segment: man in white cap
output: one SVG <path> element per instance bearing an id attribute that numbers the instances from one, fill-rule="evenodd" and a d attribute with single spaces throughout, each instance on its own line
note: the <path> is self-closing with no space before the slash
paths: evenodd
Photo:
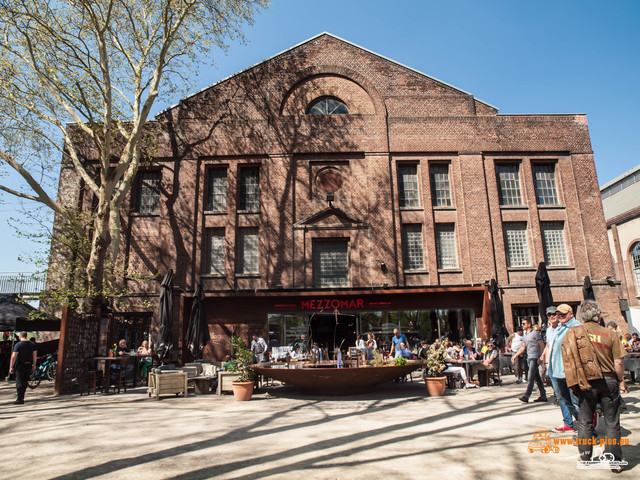
<path id="1" fill-rule="evenodd" d="M 574 432 L 574 419 L 578 419 L 578 399 L 567 386 L 561 349 L 562 342 L 566 334 L 571 328 L 582 324 L 573 317 L 573 309 L 567 304 L 560 304 L 555 311 L 555 322 L 557 326 L 545 349 L 546 356 L 541 357 L 546 360 L 547 371 L 555 393 L 560 405 L 563 419 L 563 424 L 553 429 L 554 432 Z"/>

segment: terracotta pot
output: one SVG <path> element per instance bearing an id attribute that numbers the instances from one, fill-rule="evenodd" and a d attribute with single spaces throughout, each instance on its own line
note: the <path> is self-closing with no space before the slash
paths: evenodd
<path id="1" fill-rule="evenodd" d="M 251 399 L 253 391 L 254 383 L 252 382 L 232 382 L 232 387 L 234 396 L 236 401 L 247 401 Z"/>
<path id="2" fill-rule="evenodd" d="M 445 391 L 446 383 L 446 377 L 425 377 L 425 382 L 427 390 L 430 396 L 443 396 Z"/>

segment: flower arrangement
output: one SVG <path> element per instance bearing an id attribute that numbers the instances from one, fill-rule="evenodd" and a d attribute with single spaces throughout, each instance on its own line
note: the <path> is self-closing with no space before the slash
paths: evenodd
<path id="1" fill-rule="evenodd" d="M 426 354 L 426 358 L 424 364 L 425 366 L 426 376 L 433 377 L 437 377 L 447 368 L 445 363 L 446 353 L 445 349 L 440 345 L 434 343 L 429 348 Z"/>

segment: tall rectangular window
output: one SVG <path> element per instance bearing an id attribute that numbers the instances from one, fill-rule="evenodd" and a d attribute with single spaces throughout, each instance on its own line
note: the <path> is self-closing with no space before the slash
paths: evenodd
<path id="1" fill-rule="evenodd" d="M 213 228 L 206 231 L 206 273 L 210 274 L 225 275 L 225 228 Z"/>
<path id="2" fill-rule="evenodd" d="M 259 167 L 245 167 L 240 170 L 239 210 L 250 212 L 260 212 L 260 207 L 259 173 Z"/>
<path id="3" fill-rule="evenodd" d="M 449 176 L 449 165 L 444 165 L 430 165 L 430 174 L 432 197 L 432 202 L 433 206 L 452 206 Z"/>
<path id="4" fill-rule="evenodd" d="M 237 272 L 243 274 L 248 274 L 259 273 L 259 244 L 258 227 L 239 228 L 238 259 Z"/>
<path id="5" fill-rule="evenodd" d="M 555 164 L 533 164 L 533 170 L 535 182 L 535 190 L 537 202 L 538 205 L 558 205 L 558 200 L 555 173 Z"/>
<path id="6" fill-rule="evenodd" d="M 139 213 L 150 214 L 157 213 L 159 209 L 161 175 L 161 171 L 143 171 L 138 174 L 138 192 L 137 210 Z"/>
<path id="7" fill-rule="evenodd" d="M 500 205 L 522 205 L 519 177 L 519 165 L 496 165 L 496 172 L 498 180 L 499 196 Z"/>
<path id="8" fill-rule="evenodd" d="M 399 207 L 416 207 L 420 206 L 419 197 L 417 167 L 415 164 L 411 165 L 404 164 L 398 166 L 399 194 Z"/>
<path id="9" fill-rule="evenodd" d="M 527 224 L 523 222 L 504 223 L 504 234 L 508 267 L 519 267 L 530 266 L 529 252 L 527 234 Z"/>
<path id="10" fill-rule="evenodd" d="M 454 269 L 458 267 L 455 233 L 455 228 L 454 224 L 436 224 L 435 232 L 436 234 L 436 239 L 437 261 L 439 269 Z"/>
<path id="11" fill-rule="evenodd" d="M 564 222 L 559 221 L 555 222 L 542 222 L 541 227 L 545 260 L 548 266 L 561 266 L 568 265 L 568 259 L 564 231 Z"/>
<path id="12" fill-rule="evenodd" d="M 208 187 L 207 210 L 217 212 L 225 212 L 227 207 L 227 169 L 217 168 L 215 169 L 210 169 L 208 173 Z"/>
<path id="13" fill-rule="evenodd" d="M 402 226 L 402 239 L 404 259 L 404 270 L 417 270 L 425 268 L 424 267 L 422 228 L 422 224 L 406 224 Z"/>
<path id="14" fill-rule="evenodd" d="M 345 240 L 337 241 L 316 241 L 313 245 L 313 266 L 314 284 L 316 288 L 345 287 L 349 287 L 348 248 L 348 242 Z"/>

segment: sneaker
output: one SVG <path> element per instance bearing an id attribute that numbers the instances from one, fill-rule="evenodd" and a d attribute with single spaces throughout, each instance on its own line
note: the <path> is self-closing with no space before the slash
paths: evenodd
<path id="1" fill-rule="evenodd" d="M 545 397 L 538 397 L 538 398 L 534 400 L 534 402 L 539 403 L 545 403 L 547 402 L 547 398 Z"/>
<path id="2" fill-rule="evenodd" d="M 518 398 L 521 402 L 526 403 L 528 403 L 529 399 L 524 395 Z"/>
<path id="3" fill-rule="evenodd" d="M 517 384 L 521 384 L 522 382 L 522 380 L 518 379 L 516 379 L 515 383 Z"/>
<path id="4" fill-rule="evenodd" d="M 473 388 L 477 388 L 477 385 L 476 385 L 472 383 L 468 383 L 466 384 L 465 384 L 463 388 L 466 389 Z"/>
<path id="5" fill-rule="evenodd" d="M 574 430 L 573 428 L 563 423 L 561 426 L 557 427 L 552 429 L 552 431 L 557 433 L 568 432 L 573 432 Z"/>
<path id="6" fill-rule="evenodd" d="M 24 401 L 22 400 L 17 400 L 13 403 L 16 404 L 24 404 Z"/>

